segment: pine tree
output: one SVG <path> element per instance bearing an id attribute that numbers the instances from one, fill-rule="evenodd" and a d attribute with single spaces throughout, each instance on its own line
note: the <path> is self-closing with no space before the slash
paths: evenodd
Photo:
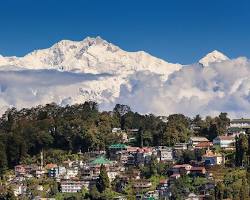
<path id="1" fill-rule="evenodd" d="M 240 199 L 242 200 L 246 200 L 249 196 L 249 190 L 248 186 L 247 181 L 244 177 L 242 180 L 242 184 L 240 192 Z"/>
<path id="2" fill-rule="evenodd" d="M 246 135 L 241 134 L 239 137 L 236 137 L 236 147 L 235 158 L 235 162 L 236 166 L 242 166 L 247 164 L 248 160 L 247 156 L 248 150 L 248 139 Z"/>
<path id="3" fill-rule="evenodd" d="M 110 185 L 109 177 L 108 177 L 106 169 L 104 165 L 101 165 L 99 178 L 98 179 L 96 185 L 97 188 L 100 193 L 101 193 L 111 186 Z"/>
<path id="4" fill-rule="evenodd" d="M 158 175 L 157 174 L 157 160 L 155 156 L 153 155 L 151 156 L 150 169 L 150 176 Z"/>
<path id="5" fill-rule="evenodd" d="M 0 176 L 2 176 L 2 175 L 7 168 L 7 163 L 8 165 L 7 160 L 6 149 L 4 144 L 2 143 L 0 143 Z"/>
<path id="6" fill-rule="evenodd" d="M 235 156 L 235 164 L 236 166 L 240 166 L 240 151 L 239 142 L 239 138 L 237 135 L 235 138 L 235 149 L 236 147 Z"/>

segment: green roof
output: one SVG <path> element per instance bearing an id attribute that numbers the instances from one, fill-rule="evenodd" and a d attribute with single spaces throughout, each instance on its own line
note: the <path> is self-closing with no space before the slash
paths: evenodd
<path id="1" fill-rule="evenodd" d="M 112 162 L 103 156 L 99 156 L 101 157 L 98 157 L 90 163 L 94 165 L 96 165 L 109 164 Z"/>
<path id="2" fill-rule="evenodd" d="M 123 147 L 123 149 L 128 147 L 126 146 L 128 145 L 122 144 L 113 144 L 108 147 L 111 149 L 122 149 Z"/>

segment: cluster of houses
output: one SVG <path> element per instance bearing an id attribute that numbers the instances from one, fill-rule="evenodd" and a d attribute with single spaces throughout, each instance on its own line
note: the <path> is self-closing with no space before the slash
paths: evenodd
<path id="1" fill-rule="evenodd" d="M 15 166 L 15 176 L 10 179 L 14 187 L 14 194 L 17 196 L 25 194 L 27 190 L 27 186 L 25 185 L 23 180 L 35 177 L 39 179 L 44 176 L 55 179 L 60 184 L 60 192 L 65 193 L 73 193 L 81 191 L 83 188 L 90 189 L 96 182 L 100 173 L 101 166 L 104 165 L 107 171 L 108 176 L 111 182 L 117 178 L 120 182 L 117 186 L 117 192 L 123 191 L 127 184 L 132 180 L 132 187 L 138 194 L 136 199 L 146 199 L 150 197 L 167 199 L 171 195 L 168 190 L 170 185 L 184 174 L 192 176 L 199 176 L 211 179 L 211 174 L 207 171 L 207 167 L 215 165 L 221 165 L 225 164 L 225 158 L 223 154 L 217 153 L 213 150 L 217 146 L 225 150 L 234 150 L 235 146 L 235 136 L 243 133 L 242 128 L 250 126 L 250 120 L 241 120 L 233 120 L 227 135 L 217 137 L 210 141 L 204 137 L 190 137 L 187 143 L 177 143 L 172 147 L 163 146 L 151 147 L 136 147 L 127 145 L 130 139 L 127 136 L 121 129 L 115 128 L 112 132 L 121 134 L 124 143 L 114 144 L 110 145 L 107 152 L 103 151 L 93 152 L 93 157 L 86 162 L 77 160 L 73 161 L 67 160 L 60 164 L 54 163 L 50 163 L 44 166 L 30 165 L 19 165 Z M 156 190 L 152 190 L 152 183 L 148 180 L 141 179 L 140 171 L 135 167 L 150 164 L 153 155 L 159 162 L 167 162 L 173 166 L 166 172 L 167 177 L 159 183 Z M 176 164 L 176 154 L 185 150 L 195 151 L 204 150 L 205 153 L 203 154 L 200 162 Z M 43 191 L 43 186 L 39 185 L 36 190 Z M 125 199 L 125 197 L 118 197 L 115 199 Z M 128 170 L 132 166 L 133 170 Z M 144 191 L 142 196 L 142 191 Z"/>

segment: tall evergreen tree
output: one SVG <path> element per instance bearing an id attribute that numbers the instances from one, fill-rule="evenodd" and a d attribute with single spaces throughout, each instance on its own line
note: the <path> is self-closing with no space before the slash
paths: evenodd
<path id="1" fill-rule="evenodd" d="M 236 141 L 235 143 L 236 147 L 235 158 L 235 162 L 236 166 L 242 166 L 247 165 L 248 159 L 247 155 L 248 153 L 248 136 L 242 134 L 238 137 L 236 137 Z"/>
<path id="2" fill-rule="evenodd" d="M 7 160 L 6 149 L 5 145 L 1 142 L 0 143 L 0 176 L 2 176 L 2 175 L 7 168 L 8 162 Z"/>
<path id="3" fill-rule="evenodd" d="M 106 169 L 104 165 L 101 165 L 99 178 L 98 179 L 96 185 L 97 188 L 100 193 L 101 193 L 111 186 L 110 185 L 109 177 L 108 177 Z"/>

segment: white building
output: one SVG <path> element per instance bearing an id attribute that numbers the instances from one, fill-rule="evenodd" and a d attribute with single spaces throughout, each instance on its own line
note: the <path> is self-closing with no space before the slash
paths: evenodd
<path id="1" fill-rule="evenodd" d="M 160 161 L 172 161 L 173 159 L 173 151 L 172 147 L 160 146 L 158 147 L 157 148 L 157 154 L 158 156 Z"/>
<path id="2" fill-rule="evenodd" d="M 70 179 L 76 177 L 78 174 L 78 167 L 72 167 L 74 168 L 70 168 L 66 169 L 66 172 L 65 179 Z"/>
<path id="3" fill-rule="evenodd" d="M 246 119 L 242 118 L 240 119 L 235 119 L 231 120 L 230 125 L 230 127 L 246 128 L 250 128 L 250 119 Z"/>
<path id="4" fill-rule="evenodd" d="M 65 175 L 67 170 L 66 169 L 64 166 L 58 166 L 53 168 L 52 168 L 48 170 L 48 173 L 49 177 L 55 178 L 59 178 L 57 177 L 61 176 Z"/>
<path id="5" fill-rule="evenodd" d="M 227 134 L 228 136 L 237 137 L 235 136 L 240 137 L 238 136 L 242 134 L 245 135 L 246 134 L 246 130 L 242 128 L 236 127 L 229 127 L 227 131 Z"/>
<path id="6" fill-rule="evenodd" d="M 176 143 L 174 146 L 174 150 L 187 150 L 187 148 L 188 144 L 186 143 Z"/>
<path id="7" fill-rule="evenodd" d="M 83 187 L 85 182 L 84 181 L 76 180 L 62 180 L 61 183 L 61 192 L 66 193 L 75 193 L 81 191 L 81 190 Z"/>
<path id="8" fill-rule="evenodd" d="M 107 174 L 109 178 L 110 181 L 113 181 L 116 177 L 117 176 L 121 173 L 120 172 L 115 170 L 111 170 L 113 171 L 108 171 Z"/>
<path id="9" fill-rule="evenodd" d="M 190 137 L 189 142 L 188 142 L 190 146 L 194 147 L 201 142 L 209 142 L 209 140 L 205 137 Z"/>
<path id="10" fill-rule="evenodd" d="M 235 138 L 231 136 L 217 136 L 213 141 L 213 145 L 218 145 L 222 148 L 230 148 L 234 147 L 235 142 Z"/>

